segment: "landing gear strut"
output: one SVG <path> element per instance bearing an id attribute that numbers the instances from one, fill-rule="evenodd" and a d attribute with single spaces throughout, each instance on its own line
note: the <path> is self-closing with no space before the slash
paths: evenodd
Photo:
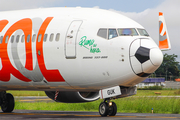
<path id="1" fill-rule="evenodd" d="M 4 91 L 0 92 L 0 105 L 3 112 L 12 112 L 14 108 L 14 103 L 15 105 L 14 101 L 14 98 L 12 94 L 8 93 L 5 92 L 7 91 Z"/>
<path id="2" fill-rule="evenodd" d="M 110 116 L 115 116 L 117 112 L 117 107 L 115 103 L 114 102 L 110 102 L 110 100 L 109 99 L 105 99 L 104 102 L 102 102 L 99 106 L 99 113 L 100 115 L 105 117 L 105 116 L 109 115 Z"/>

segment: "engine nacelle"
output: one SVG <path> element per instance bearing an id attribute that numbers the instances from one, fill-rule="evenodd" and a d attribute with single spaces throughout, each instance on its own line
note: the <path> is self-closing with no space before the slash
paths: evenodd
<path id="1" fill-rule="evenodd" d="M 53 100 L 57 102 L 71 103 L 75 103 L 88 102 L 94 101 L 98 99 L 99 99 L 99 92 L 76 92 L 64 91 L 60 91 L 56 97 L 55 99 L 56 92 L 54 91 L 45 91 L 46 95 Z"/>

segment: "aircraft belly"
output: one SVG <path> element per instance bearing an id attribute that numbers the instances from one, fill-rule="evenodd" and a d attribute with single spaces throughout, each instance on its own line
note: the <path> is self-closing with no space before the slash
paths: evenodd
<path id="1" fill-rule="evenodd" d="M 16 78 L 12 77 L 12 79 L 8 82 L 0 82 L 0 90 L 32 90 L 47 91 L 51 91 L 55 90 L 55 91 L 57 90 L 62 91 L 66 90 L 67 91 L 73 91 L 75 90 L 71 88 L 73 87 L 71 87 L 65 82 L 63 82 L 59 83 L 59 82 L 48 83 L 44 81 L 40 82 L 23 82 L 19 80 Z"/>

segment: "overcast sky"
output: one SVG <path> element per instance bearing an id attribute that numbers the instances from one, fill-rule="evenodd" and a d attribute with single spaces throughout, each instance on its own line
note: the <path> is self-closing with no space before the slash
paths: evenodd
<path id="1" fill-rule="evenodd" d="M 168 30 L 169 36 L 171 43 L 172 49 L 166 53 L 170 54 L 174 54 L 178 55 L 178 59 L 177 59 L 180 63 L 180 35 L 180 23 L 180 0 L 0 0 L 0 11 L 14 10 L 21 9 L 41 8 L 48 7 L 75 7 L 79 6 L 84 7 L 96 7 L 113 11 L 123 14 L 127 16 L 141 24 L 147 30 L 150 35 L 155 41 L 157 44 L 159 39 L 158 28 L 159 25 L 158 20 L 158 15 L 159 11 L 163 12 L 165 17 L 166 23 Z"/>

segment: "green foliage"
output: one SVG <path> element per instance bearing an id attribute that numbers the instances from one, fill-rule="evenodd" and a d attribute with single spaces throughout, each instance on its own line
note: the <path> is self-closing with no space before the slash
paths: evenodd
<path id="1" fill-rule="evenodd" d="M 170 79 L 174 80 L 175 78 L 179 77 L 179 74 L 180 72 L 178 68 L 179 64 L 180 63 L 176 61 L 177 55 L 173 54 L 174 55 L 169 55 L 166 53 L 165 52 L 163 62 L 159 68 L 155 71 L 156 77 L 164 77 L 167 79 L 165 80 L 170 80 Z"/>
<path id="2" fill-rule="evenodd" d="M 138 90 L 162 90 L 163 89 L 162 86 L 148 86 L 150 87 L 138 88 Z"/>

